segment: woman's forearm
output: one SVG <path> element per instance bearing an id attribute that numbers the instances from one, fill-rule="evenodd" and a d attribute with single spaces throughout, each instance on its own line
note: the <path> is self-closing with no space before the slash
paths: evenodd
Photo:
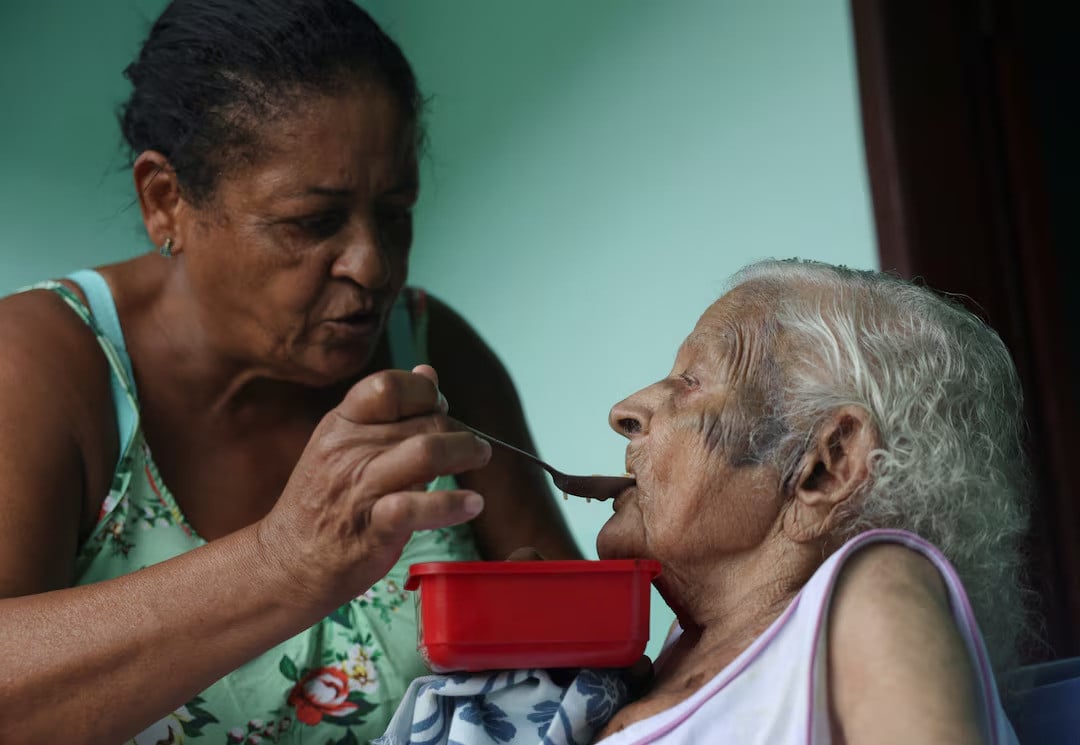
<path id="1" fill-rule="evenodd" d="M 140 571 L 101 583 L 36 595 L 0 600 L 0 715 L 4 743 L 36 743 L 62 741 L 69 743 L 119 743 L 127 740 L 235 668 L 314 623 L 329 608 L 305 607 L 293 594 L 296 589 L 280 567 L 263 559 L 256 525 L 198 549 Z"/>
<path id="2" fill-rule="evenodd" d="M 306 628 L 377 581 L 394 565 L 413 532 L 459 524 L 474 518 L 483 507 L 481 495 L 463 490 L 427 491 L 412 489 L 438 476 L 484 468 L 491 456 L 490 445 L 468 433 L 453 431 L 439 407 L 437 387 L 427 377 L 401 371 L 385 371 L 362 379 L 317 427 L 276 504 L 258 523 L 170 560 L 113 580 L 86 586 L 0 600 L 0 724 L 3 743 L 111 743 L 124 741 L 177 708 L 236 667 Z M 34 479 L 19 479 L 20 464 L 7 463 L 16 494 L 34 494 Z M 26 550 L 8 561 L 17 570 Z"/>

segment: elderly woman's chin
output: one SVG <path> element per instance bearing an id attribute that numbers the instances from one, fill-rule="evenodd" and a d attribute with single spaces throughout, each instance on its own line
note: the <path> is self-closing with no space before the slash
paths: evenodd
<path id="1" fill-rule="evenodd" d="M 602 559 L 653 558 L 648 552 L 645 543 L 642 539 L 640 529 L 635 530 L 621 514 L 617 513 L 611 516 L 601 529 L 597 537 L 596 546 L 598 557 Z"/>

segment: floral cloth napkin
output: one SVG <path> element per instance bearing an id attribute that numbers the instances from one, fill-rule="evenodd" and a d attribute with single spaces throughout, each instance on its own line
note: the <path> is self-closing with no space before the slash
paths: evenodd
<path id="1" fill-rule="evenodd" d="M 372 741 L 372 745 L 569 745 L 590 742 L 600 729 L 629 698 L 627 685 L 617 671 L 583 669 L 554 677 L 547 670 L 524 670 L 428 676 L 413 680 L 383 736 Z"/>

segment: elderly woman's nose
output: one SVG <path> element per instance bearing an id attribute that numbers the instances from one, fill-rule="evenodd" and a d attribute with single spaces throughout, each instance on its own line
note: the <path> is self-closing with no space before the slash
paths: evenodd
<path id="1" fill-rule="evenodd" d="M 613 406 L 609 414 L 609 425 L 618 433 L 628 438 L 632 438 L 647 433 L 650 414 L 649 410 L 639 393 L 627 398 Z"/>
<path id="2" fill-rule="evenodd" d="M 378 231 L 375 226 L 364 221 L 351 231 L 347 244 L 335 263 L 332 272 L 335 277 L 346 278 L 367 289 L 379 289 L 390 281 L 391 269 L 386 253 L 380 244 Z"/>

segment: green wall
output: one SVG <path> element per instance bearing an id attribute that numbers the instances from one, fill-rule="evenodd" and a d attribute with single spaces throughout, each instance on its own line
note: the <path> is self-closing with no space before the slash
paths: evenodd
<path id="1" fill-rule="evenodd" d="M 114 109 L 127 95 L 127 82 L 120 76 L 164 2 L 127 0 L 84 2 L 77 0 L 0 0 L 0 225 L 0 292 L 84 266 L 131 257 L 146 247 L 120 143 L 120 136 Z"/>
<path id="2" fill-rule="evenodd" d="M 518 384 L 542 455 L 571 473 L 622 472 L 624 442 L 606 427 L 609 405 L 667 372 L 677 346 L 732 271 L 755 258 L 805 256 L 866 268 L 877 265 L 858 120 L 851 36 L 846 0 L 543 0 L 415 0 L 364 2 L 400 42 L 431 99 L 429 124 L 431 144 L 418 218 L 412 280 L 454 304 L 499 352 Z M 0 4 L 0 98 L 6 115 L 0 118 L 0 291 L 84 265 L 124 258 L 146 249 L 120 155 L 113 111 L 126 91 L 120 74 L 161 2 L 56 2 Z M 572 501 L 563 506 L 582 546 L 589 551 L 611 507 Z M 655 597 L 652 653 L 672 617 Z"/>
<path id="3" fill-rule="evenodd" d="M 678 345 L 733 271 L 757 258 L 804 256 L 870 269 L 877 264 L 859 124 L 851 33 L 846 0 L 590 0 L 385 2 L 367 4 L 403 45 L 432 101 L 430 121 L 431 146 L 419 216 L 413 280 L 449 300 L 476 325 L 508 365 L 520 389 L 542 455 L 569 473 L 622 473 L 624 441 L 606 427 L 610 405 L 668 372 Z M 563 506 L 580 543 L 589 552 L 611 506 L 574 500 Z M 654 595 L 652 653 L 672 618 Z"/>

